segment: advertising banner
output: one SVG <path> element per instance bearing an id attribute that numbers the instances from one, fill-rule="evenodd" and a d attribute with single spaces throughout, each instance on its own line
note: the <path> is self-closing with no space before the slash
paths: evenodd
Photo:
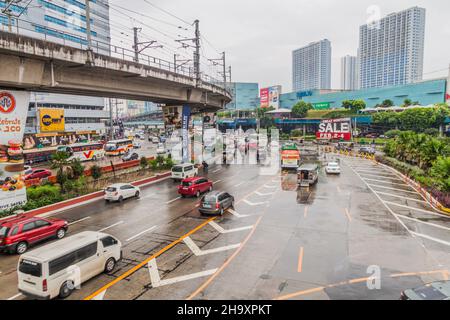
<path id="1" fill-rule="evenodd" d="M 24 180 L 24 160 L 22 144 L 30 98 L 30 94 L 27 92 L 3 90 L 0 89 L 0 212 L 26 203 L 26 190 Z"/>
<path id="2" fill-rule="evenodd" d="M 190 162 L 189 155 L 189 147 L 190 143 L 189 134 L 189 124 L 190 120 L 191 110 L 189 106 L 184 105 L 183 107 L 182 114 L 182 159 L 183 163 L 185 163 Z"/>
<path id="3" fill-rule="evenodd" d="M 344 119 L 330 119 L 322 121 L 319 126 L 319 130 L 316 134 L 316 139 L 327 139 L 351 141 L 351 118 L 346 118 Z"/>
<path id="4" fill-rule="evenodd" d="M 39 112 L 40 132 L 65 132 L 65 126 L 64 109 L 54 108 L 39 108 Z"/>
<path id="5" fill-rule="evenodd" d="M 275 109 L 279 109 L 280 107 L 280 100 L 281 90 L 281 86 L 274 86 L 269 88 L 268 87 L 269 93 L 269 107 L 273 107 Z"/>
<path id="6" fill-rule="evenodd" d="M 268 108 L 269 106 L 269 88 L 264 88 L 260 90 L 260 107 L 263 108 Z"/>

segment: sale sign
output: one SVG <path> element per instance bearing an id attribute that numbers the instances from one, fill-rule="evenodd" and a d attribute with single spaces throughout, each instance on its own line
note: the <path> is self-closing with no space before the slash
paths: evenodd
<path id="1" fill-rule="evenodd" d="M 265 88 L 260 90 L 260 107 L 263 108 L 268 108 L 269 106 L 269 88 Z"/>
<path id="2" fill-rule="evenodd" d="M 3 90 L 0 89 L 0 211 L 19 206 L 26 203 L 26 191 L 23 173 L 24 173 L 24 161 L 22 145 L 30 97 L 30 92 Z"/>
<path id="3" fill-rule="evenodd" d="M 319 130 L 316 134 L 316 138 L 319 139 L 341 140 L 350 141 L 351 139 L 351 118 L 346 118 L 344 119 L 330 119 L 322 121 L 319 126 Z"/>

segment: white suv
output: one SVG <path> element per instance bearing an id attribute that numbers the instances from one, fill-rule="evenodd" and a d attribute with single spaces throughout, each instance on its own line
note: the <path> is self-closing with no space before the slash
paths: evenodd
<path id="1" fill-rule="evenodd" d="M 105 191 L 104 199 L 108 202 L 113 201 L 117 201 L 121 202 L 125 199 L 129 198 L 134 197 L 138 198 L 140 195 L 140 189 L 130 184 L 118 183 L 120 184 L 114 184 L 106 188 Z"/>
<path id="2" fill-rule="evenodd" d="M 192 164 L 187 163 L 183 164 L 175 165 L 172 169 L 172 173 L 171 178 L 174 180 L 182 180 L 187 178 L 194 177 L 198 175 L 198 169 Z"/>

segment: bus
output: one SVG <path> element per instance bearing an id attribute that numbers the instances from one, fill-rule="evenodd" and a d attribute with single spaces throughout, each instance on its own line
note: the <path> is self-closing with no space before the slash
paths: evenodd
<path id="1" fill-rule="evenodd" d="M 133 141 L 130 139 L 121 139 L 123 140 L 118 140 L 108 141 L 105 146 L 106 155 L 111 156 L 117 156 L 125 154 L 131 149 L 133 148 Z"/>
<path id="2" fill-rule="evenodd" d="M 39 163 L 47 162 L 51 160 L 52 160 L 52 156 L 56 153 L 56 147 L 49 147 L 45 148 L 42 148 L 26 150 L 23 151 L 25 164 L 27 165 L 31 165 Z"/>
<path id="3" fill-rule="evenodd" d="M 290 144 L 287 144 L 283 145 L 281 152 L 281 167 L 285 169 L 296 169 L 299 167 L 300 163 L 300 153 L 297 147 L 294 143 Z"/>
<path id="4" fill-rule="evenodd" d="M 105 152 L 103 144 L 99 142 L 94 142 L 90 143 L 82 143 L 74 144 L 67 146 L 61 146 L 57 148 L 57 152 L 67 152 L 70 156 L 69 160 L 76 159 L 83 161 L 96 161 L 99 159 L 104 158 Z"/>

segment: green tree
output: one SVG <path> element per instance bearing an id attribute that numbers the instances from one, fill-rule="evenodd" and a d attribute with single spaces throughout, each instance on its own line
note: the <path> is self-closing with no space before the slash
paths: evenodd
<path id="1" fill-rule="evenodd" d="M 405 99 L 403 105 L 403 107 L 408 107 L 412 105 L 413 103 L 411 99 Z"/>
<path id="2" fill-rule="evenodd" d="M 385 108 L 394 106 L 394 102 L 392 100 L 388 99 L 387 99 L 383 101 L 381 105 L 383 106 L 381 107 L 385 107 Z"/>
<path id="3" fill-rule="evenodd" d="M 292 113 L 291 113 L 293 118 L 305 118 L 307 115 L 308 111 L 313 109 L 313 107 L 311 103 L 306 103 L 306 102 L 302 100 L 298 102 L 292 107 Z"/>
<path id="4" fill-rule="evenodd" d="M 71 168 L 72 176 L 73 179 L 78 179 L 82 176 L 83 176 L 85 168 L 79 159 L 72 159 L 69 164 L 70 168 Z"/>
<path id="5" fill-rule="evenodd" d="M 342 103 L 342 107 L 352 112 L 353 113 L 357 113 L 357 112 L 366 108 L 366 103 L 364 102 L 365 101 L 360 99 L 358 100 L 344 100 Z"/>
<path id="6" fill-rule="evenodd" d="M 102 170 L 100 166 L 95 165 L 90 168 L 92 178 L 96 181 L 101 178 L 102 174 Z"/>
<path id="7" fill-rule="evenodd" d="M 431 177 L 433 177 L 438 184 L 438 188 L 444 191 L 449 192 L 450 192 L 450 157 L 438 157 L 438 159 L 434 162 L 430 172 Z"/>
<path id="8" fill-rule="evenodd" d="M 52 155 L 51 166 L 51 168 L 56 169 L 57 169 L 57 176 L 56 174 L 58 184 L 61 186 L 61 192 L 65 194 L 65 190 L 64 186 L 65 182 L 69 179 L 69 175 L 71 174 L 71 169 L 69 173 L 67 173 L 67 172 L 71 162 L 68 160 L 70 156 L 67 152 L 56 152 L 56 153 Z"/>
<path id="9" fill-rule="evenodd" d="M 140 159 L 140 165 L 142 169 L 146 169 L 147 168 L 149 164 L 147 158 L 144 156 L 143 155 Z"/>

